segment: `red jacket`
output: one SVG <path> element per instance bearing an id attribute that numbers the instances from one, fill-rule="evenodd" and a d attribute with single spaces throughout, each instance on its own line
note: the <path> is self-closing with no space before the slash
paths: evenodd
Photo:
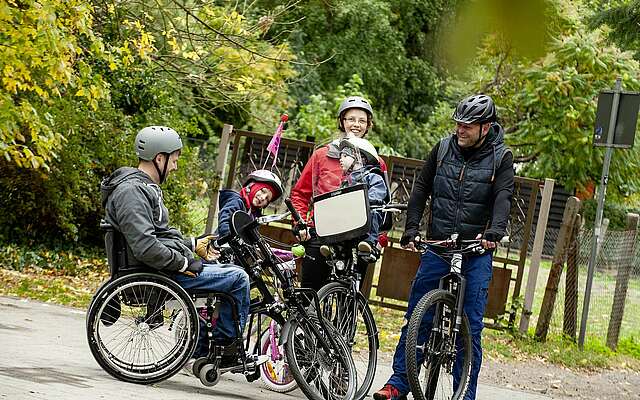
<path id="1" fill-rule="evenodd" d="M 306 220 L 309 226 L 313 226 L 313 219 L 312 200 L 314 196 L 332 191 L 338 189 L 341 185 L 343 173 L 338 159 L 328 156 L 329 144 L 315 150 L 307 162 L 297 182 L 290 192 L 290 198 L 294 207 L 298 212 L 303 220 Z M 379 158 L 381 168 L 384 173 L 387 169 L 383 160 Z"/>
<path id="2" fill-rule="evenodd" d="M 298 212 L 303 220 L 307 221 L 308 225 L 313 226 L 312 211 L 312 202 L 313 196 L 329 192 L 334 190 L 340 187 L 342 174 L 342 170 L 338 159 L 329 157 L 328 154 L 328 145 L 315 150 L 307 162 L 296 184 L 292 189 L 290 194 L 290 198 L 294 207 Z"/>

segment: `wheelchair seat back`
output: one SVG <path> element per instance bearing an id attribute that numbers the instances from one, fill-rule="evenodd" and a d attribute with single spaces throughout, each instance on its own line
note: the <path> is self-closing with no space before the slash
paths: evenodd
<path id="1" fill-rule="evenodd" d="M 104 236 L 106 253 L 111 277 L 113 278 L 137 272 L 145 272 L 160 273 L 157 269 L 144 265 L 132 265 L 129 261 L 129 252 L 127 243 L 124 235 L 120 232 L 112 225 L 103 219 L 100 223 L 100 229 L 105 232 Z"/>

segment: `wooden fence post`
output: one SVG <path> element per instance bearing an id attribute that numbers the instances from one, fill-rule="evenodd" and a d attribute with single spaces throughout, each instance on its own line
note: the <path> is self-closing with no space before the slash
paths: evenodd
<path id="1" fill-rule="evenodd" d="M 631 241 L 628 248 L 625 245 L 625 253 L 625 257 L 619 265 L 616 280 L 616 284 L 614 298 L 611 311 L 611 315 L 607 335 L 607 346 L 611 349 L 615 351 L 617 347 L 621 325 L 624 313 L 625 302 L 630 274 L 633 267 L 639 219 L 639 214 L 627 213 L 627 232 L 630 234 L 624 239 Z"/>
<path id="2" fill-rule="evenodd" d="M 535 335 L 538 340 L 545 341 L 552 316 L 559 284 L 567 252 L 576 221 L 576 217 L 580 207 L 580 201 L 576 196 L 569 197 L 565 207 L 562 222 L 559 233 L 558 239 L 556 243 L 554 255 L 551 268 L 549 275 L 539 318 L 537 324 Z"/>
<path id="3" fill-rule="evenodd" d="M 233 131 L 233 126 L 228 124 L 224 124 L 223 128 L 216 161 L 215 171 L 216 173 L 212 181 L 211 194 L 205 231 L 207 233 L 213 233 L 213 227 L 216 220 L 218 203 L 219 192 L 221 188 L 221 182 L 223 181 L 225 169 L 227 161 L 227 155 L 229 148 L 231 134 Z"/>
<path id="4" fill-rule="evenodd" d="M 578 258 L 580 246 L 578 242 L 578 238 L 582 224 L 582 218 L 579 213 L 576 217 L 576 222 L 570 238 L 567 256 L 567 270 L 565 278 L 565 294 L 563 324 L 563 334 L 576 340 L 578 299 Z"/>
<path id="5" fill-rule="evenodd" d="M 531 261 L 524 300 L 524 305 L 519 327 L 520 333 L 526 333 L 529 326 L 529 322 L 532 311 L 533 300 L 535 292 L 539 267 L 543 249 L 550 206 L 553 193 L 554 180 L 547 178 L 544 184 L 541 203 L 536 229 L 531 257 Z"/>

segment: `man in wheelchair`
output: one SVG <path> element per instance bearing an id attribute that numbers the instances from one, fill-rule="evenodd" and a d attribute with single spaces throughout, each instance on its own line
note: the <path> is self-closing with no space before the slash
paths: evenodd
<path id="1" fill-rule="evenodd" d="M 200 335 L 193 357 L 198 358 L 210 355 L 210 342 L 218 346 L 231 346 L 241 341 L 243 329 L 248 316 L 250 301 L 250 282 L 247 273 L 234 265 L 211 262 L 220 254 L 207 244 L 213 237 L 184 238 L 179 230 L 169 226 L 168 210 L 163 203 L 163 195 L 160 186 L 171 172 L 175 171 L 183 144 L 177 132 L 170 128 L 159 126 L 148 126 L 139 131 L 135 140 L 135 151 L 139 159 L 137 168 L 121 167 L 101 183 L 102 203 L 106 212 L 105 221 L 121 234 L 126 244 L 127 266 L 155 269 L 173 279 L 189 293 L 205 293 L 216 292 L 228 294 L 234 301 L 222 301 L 219 310 L 219 315 L 212 330 L 212 324 L 207 327 L 200 320 Z M 220 361 L 219 368 L 229 370 L 251 364 L 257 366 L 262 360 L 252 356 L 241 360 L 237 354 L 224 353 Z M 153 309 L 162 306 L 150 301 L 147 305 L 147 323 L 152 330 L 163 323 L 163 317 Z M 207 340 L 207 328 L 213 340 Z M 202 259 L 194 257 L 194 250 Z M 234 303 L 238 310 L 232 310 Z"/>

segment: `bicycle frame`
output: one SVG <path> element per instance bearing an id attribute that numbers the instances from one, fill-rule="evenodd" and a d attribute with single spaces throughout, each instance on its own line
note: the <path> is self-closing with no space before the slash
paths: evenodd
<path id="1" fill-rule="evenodd" d="M 319 345 L 330 355 L 332 348 L 336 348 L 338 344 L 332 336 L 323 334 L 319 329 L 313 317 L 317 317 L 317 322 L 326 332 L 327 328 L 320 312 L 320 306 L 317 294 L 314 290 L 307 288 L 296 288 L 291 278 L 287 277 L 278 267 L 278 260 L 268 244 L 260 234 L 257 229 L 260 223 L 254 220 L 240 228 L 241 232 L 228 241 L 237 259 L 251 278 L 255 288 L 259 291 L 262 297 L 261 301 L 250 304 L 250 315 L 263 314 L 267 315 L 282 327 L 279 345 L 285 345 L 288 336 L 288 332 L 291 328 L 291 322 L 283 316 L 285 312 L 295 315 L 305 327 L 311 330 L 316 336 Z M 269 270 L 274 276 L 284 295 L 284 302 L 280 302 L 270 291 L 262 277 L 262 273 L 265 269 Z M 303 300 L 311 298 L 315 307 L 316 315 L 309 314 Z M 251 320 L 249 328 L 251 332 Z M 258 251 L 262 256 L 258 256 Z"/>
<path id="2" fill-rule="evenodd" d="M 440 279 L 439 288 L 450 292 L 456 297 L 456 313 L 452 332 L 456 335 L 459 331 L 462 323 L 464 300 L 465 300 L 466 278 L 461 274 L 462 262 L 462 254 L 458 253 L 454 253 L 450 264 L 451 268 L 451 272 Z M 437 316 L 441 316 L 443 311 L 438 309 L 436 313 Z M 440 321 L 434 321 L 434 328 L 436 325 L 435 323 Z"/>

